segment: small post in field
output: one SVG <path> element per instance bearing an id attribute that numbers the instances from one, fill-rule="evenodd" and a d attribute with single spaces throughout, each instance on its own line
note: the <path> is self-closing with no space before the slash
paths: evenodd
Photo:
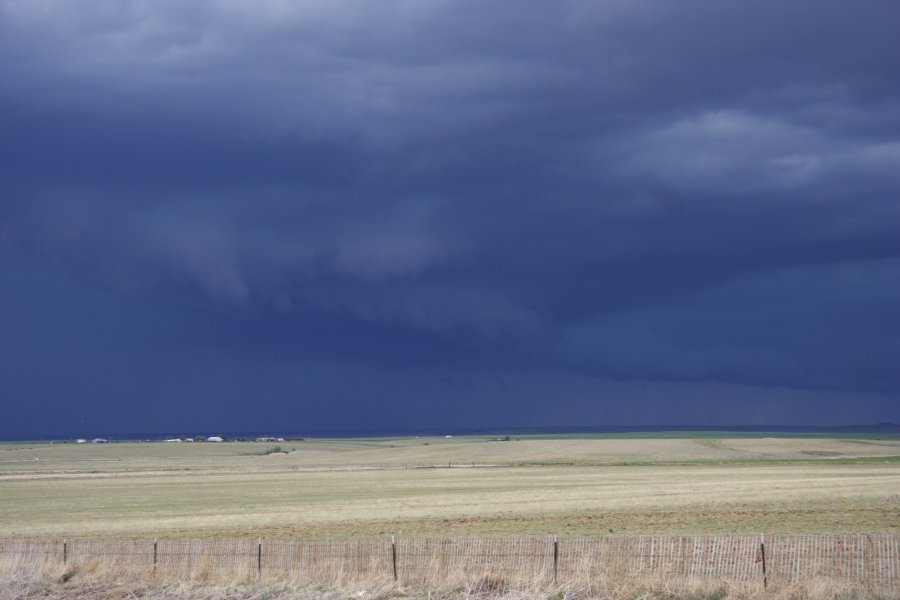
<path id="1" fill-rule="evenodd" d="M 67 541 L 65 538 L 62 543 L 62 547 L 63 563 L 66 564 L 67 562 Z"/>
<path id="2" fill-rule="evenodd" d="M 154 538 L 153 545 L 153 568 L 154 574 L 156 571 L 157 560 L 158 552 L 158 542 L 157 538 Z"/>
<path id="3" fill-rule="evenodd" d="M 394 581 L 398 581 L 397 564 L 397 554 L 395 541 L 395 537 L 391 535 L 391 541 L 392 563 L 393 577 Z"/>
<path id="4" fill-rule="evenodd" d="M 258 570 L 258 574 L 261 574 L 262 556 L 262 542 L 260 537 L 258 540 L 257 564 Z"/>
<path id="5" fill-rule="evenodd" d="M 764 534 L 761 534 L 760 539 L 760 550 L 762 567 L 762 571 L 764 583 L 764 588 L 768 587 L 767 586 L 767 579 L 766 558 L 765 551 Z"/>
<path id="6" fill-rule="evenodd" d="M 558 535 L 554 533 L 553 542 L 553 581 L 556 582 L 557 581 L 558 571 L 559 547 L 558 542 Z"/>

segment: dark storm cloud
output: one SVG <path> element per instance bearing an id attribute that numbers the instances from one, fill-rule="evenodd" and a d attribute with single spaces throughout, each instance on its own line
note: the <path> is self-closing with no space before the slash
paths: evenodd
<path id="1" fill-rule="evenodd" d="M 887 407 L 900 388 L 892 358 L 900 354 L 900 204 L 900 42 L 896 33 L 900 7 L 887 1 L 852 7 L 843 2 L 522 2 L 273 2 L 155 2 L 127 5 L 98 2 L 6 2 L 0 5 L 0 244 L 12 261 L 39 261 L 130 298 L 181 297 L 231 315 L 198 335 L 286 360 L 305 360 L 319 348 L 333 365 L 361 364 L 373 382 L 386 367 L 403 370 L 413 361 L 406 344 L 434 370 L 453 370 L 452 381 L 533 372 L 565 389 L 565 378 L 761 386 L 871 394 L 870 405 Z M 242 314 L 279 324 L 250 335 Z M 248 388 L 269 367 L 243 364 Z M 417 405 L 416 383 L 405 382 L 399 395 Z M 158 322 L 181 318 L 184 308 L 171 308 Z M 296 339 L 266 333 L 299 327 Z M 287 379 L 279 390 L 302 389 L 303 384 Z"/>

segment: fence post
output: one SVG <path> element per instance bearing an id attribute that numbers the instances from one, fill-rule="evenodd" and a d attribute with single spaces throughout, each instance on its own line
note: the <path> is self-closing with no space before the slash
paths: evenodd
<path id="1" fill-rule="evenodd" d="M 153 545 L 153 571 L 155 574 L 156 570 L 158 553 L 158 542 L 157 538 L 154 538 Z"/>
<path id="2" fill-rule="evenodd" d="M 760 534 L 760 550 L 762 566 L 762 571 L 764 584 L 764 588 L 768 587 L 767 586 L 767 569 L 766 564 L 765 543 L 764 534 Z"/>
<path id="3" fill-rule="evenodd" d="M 261 538 L 258 539 L 257 554 L 257 563 L 258 575 L 261 575 L 262 555 L 262 542 Z"/>
<path id="4" fill-rule="evenodd" d="M 553 579 L 554 583 L 557 581 L 558 571 L 559 547 L 558 542 L 558 535 L 554 533 L 553 542 Z"/>
<path id="5" fill-rule="evenodd" d="M 62 544 L 63 548 L 63 560 L 64 566 L 67 562 L 67 541 L 68 540 L 64 539 Z"/>
<path id="6" fill-rule="evenodd" d="M 394 581 L 398 581 L 397 564 L 397 554 L 395 540 L 395 538 L 392 534 L 391 539 L 392 563 L 393 577 Z"/>

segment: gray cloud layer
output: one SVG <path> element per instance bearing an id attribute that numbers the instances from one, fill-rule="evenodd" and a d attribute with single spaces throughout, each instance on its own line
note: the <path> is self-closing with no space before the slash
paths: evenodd
<path id="1" fill-rule="evenodd" d="M 371 1 L 153 2 L 123 5 L 75 0 L 0 3 L 0 249 L 15 260 L 40 261 L 122 294 L 169 294 L 268 319 L 348 319 L 349 327 L 376 328 L 382 349 L 361 360 L 401 368 L 409 359 L 398 347 L 406 335 L 422 335 L 426 346 L 457 348 L 459 361 L 479 371 L 542 372 L 628 381 L 710 382 L 885 394 L 900 394 L 895 360 L 900 351 L 900 59 L 900 5 L 793 0 L 769 5 L 749 2 L 571 1 L 562 2 Z M 288 344 L 290 352 L 320 345 L 327 332 Z M 431 367 L 445 368 L 443 349 Z"/>

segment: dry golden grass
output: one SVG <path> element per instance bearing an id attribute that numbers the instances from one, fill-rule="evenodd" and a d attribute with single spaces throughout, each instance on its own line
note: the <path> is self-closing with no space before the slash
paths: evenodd
<path id="1" fill-rule="evenodd" d="M 210 444 L 10 444 L 0 447 L 0 537 L 359 537 L 492 534 L 601 533 L 693 533 L 896 531 L 900 528 L 900 446 L 897 440 L 761 439 L 633 439 L 488 441 L 476 438 L 324 441 L 280 443 L 298 453 L 284 456 L 261 455 L 272 444 L 238 443 Z"/>
<path id="2" fill-rule="evenodd" d="M 99 445 L 12 443 L 0 444 L 0 475 L 54 473 L 169 471 L 173 470 L 216 471 L 358 468 L 418 466 L 439 466 L 448 462 L 511 465 L 527 463 L 608 464 L 643 462 L 770 460 L 824 458 L 900 457 L 900 440 L 792 438 L 666 439 L 525 439 L 507 442 L 475 437 L 455 438 L 417 438 L 362 440 L 330 440 L 290 441 L 277 444 L 285 450 L 295 452 L 286 456 L 261 456 L 275 444 L 255 443 L 119 443 Z"/>
<path id="3" fill-rule="evenodd" d="M 283 456 L 262 455 L 272 444 L 28 444 L 0 444 L 0 538 L 303 538 L 366 538 L 511 534 L 700 533 L 897 532 L 900 528 L 900 444 L 897 440 L 805 439 L 632 439 L 488 441 L 482 438 L 412 438 L 389 440 L 325 440 L 279 444 L 295 453 Z M 46 564 L 0 564 L 0 600 L 26 598 L 346 598 L 435 598 L 559 599 L 796 599 L 879 598 L 839 581 L 774 582 L 765 592 L 758 584 L 717 581 L 695 582 L 621 576 L 555 585 L 542 581 L 513 581 L 488 573 L 454 573 L 425 585 L 402 587 L 385 577 L 329 579 L 323 589 L 298 580 L 257 579 L 251 568 L 233 574 L 228 581 L 217 580 L 199 564 L 189 581 L 171 581 L 94 559 L 63 571 L 57 559 Z"/>
<path id="4" fill-rule="evenodd" d="M 27 598 L 103 600 L 134 598 L 212 600 L 335 600 L 349 598 L 360 600 L 417 599 L 426 600 L 634 600 L 883 600 L 893 597 L 889 592 L 862 589 L 839 580 L 811 579 L 789 583 L 772 583 L 765 589 L 760 582 L 706 581 L 675 581 L 654 577 L 624 577 L 613 580 L 601 579 L 556 585 L 520 583 L 514 584 L 499 577 L 481 574 L 473 576 L 461 573 L 429 586 L 406 586 L 381 579 L 358 580 L 339 586 L 310 585 L 288 581 L 263 581 L 246 578 L 225 582 L 203 580 L 171 581 L 149 575 L 141 576 L 98 562 L 89 567 L 76 571 L 59 568 L 48 568 L 28 574 L 0 571 L 0 600 L 23 600 Z"/>

